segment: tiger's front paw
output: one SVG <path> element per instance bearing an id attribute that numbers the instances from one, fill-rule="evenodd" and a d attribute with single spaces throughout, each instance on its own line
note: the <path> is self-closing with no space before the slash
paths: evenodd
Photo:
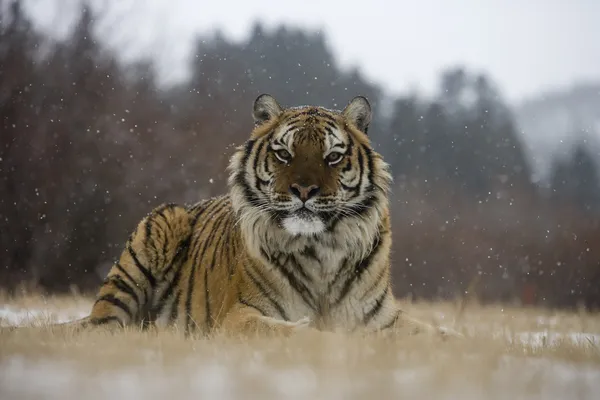
<path id="1" fill-rule="evenodd" d="M 296 321 L 287 321 L 270 317 L 263 316 L 259 318 L 275 331 L 284 335 L 285 336 L 289 336 L 299 331 L 309 329 L 311 320 L 308 317 L 304 317 Z"/>
<path id="2" fill-rule="evenodd" d="M 464 339 L 465 335 L 461 333 L 454 329 L 446 327 L 441 327 L 441 325 L 438 329 L 438 334 L 444 339 L 448 339 L 452 338 L 453 339 L 457 338 Z"/>

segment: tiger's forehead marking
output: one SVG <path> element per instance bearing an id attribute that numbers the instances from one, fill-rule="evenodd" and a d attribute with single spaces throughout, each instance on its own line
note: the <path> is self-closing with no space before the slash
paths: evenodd
<path id="1" fill-rule="evenodd" d="M 288 110 L 281 123 L 277 129 L 274 136 L 274 143 L 284 146 L 291 150 L 295 146 L 303 144 L 311 144 L 322 148 L 324 152 L 328 152 L 332 148 L 337 145 L 346 145 L 348 141 L 347 135 L 343 132 L 344 121 L 339 113 L 319 107 L 298 107 Z"/>

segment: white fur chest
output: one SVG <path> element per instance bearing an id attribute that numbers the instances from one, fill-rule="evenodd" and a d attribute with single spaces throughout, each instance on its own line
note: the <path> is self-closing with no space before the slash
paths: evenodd
<path id="1" fill-rule="evenodd" d="M 279 277 L 282 306 L 285 310 L 288 317 L 292 321 L 307 317 L 311 320 L 311 325 L 324 330 L 353 329 L 361 322 L 364 314 L 364 307 L 355 299 L 349 297 L 339 302 L 345 284 L 354 271 L 354 267 L 358 261 L 349 251 L 330 248 L 316 241 L 308 241 L 305 246 L 290 253 L 282 253 L 268 259 L 263 256 L 263 260 L 273 274 Z"/>

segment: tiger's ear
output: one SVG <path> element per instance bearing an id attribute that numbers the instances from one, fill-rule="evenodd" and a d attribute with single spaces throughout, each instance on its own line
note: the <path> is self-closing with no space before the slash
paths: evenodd
<path id="1" fill-rule="evenodd" d="M 361 131 L 366 134 L 367 134 L 370 122 L 371 122 L 372 112 L 370 104 L 366 97 L 362 96 L 357 96 L 353 98 L 343 111 L 342 114 L 346 119 L 357 127 Z"/>
<path id="2" fill-rule="evenodd" d="M 261 94 L 255 99 L 253 107 L 253 116 L 255 125 L 260 125 L 266 122 L 278 117 L 283 111 L 282 109 L 275 99 L 271 95 L 267 94 Z"/>

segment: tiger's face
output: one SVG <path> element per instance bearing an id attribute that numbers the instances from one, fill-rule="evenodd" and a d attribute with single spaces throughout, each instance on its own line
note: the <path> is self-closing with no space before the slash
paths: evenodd
<path id="1" fill-rule="evenodd" d="M 242 188 L 243 196 L 249 205 L 263 213 L 292 235 L 318 235 L 330 229 L 335 222 L 341 218 L 360 217 L 382 191 L 387 188 L 385 165 L 378 154 L 373 151 L 366 135 L 371 118 L 371 106 L 364 97 L 356 97 L 342 112 L 309 106 L 284 109 L 269 95 L 260 95 L 254 103 L 255 130 L 234 164 L 234 175 L 233 184 Z"/>

